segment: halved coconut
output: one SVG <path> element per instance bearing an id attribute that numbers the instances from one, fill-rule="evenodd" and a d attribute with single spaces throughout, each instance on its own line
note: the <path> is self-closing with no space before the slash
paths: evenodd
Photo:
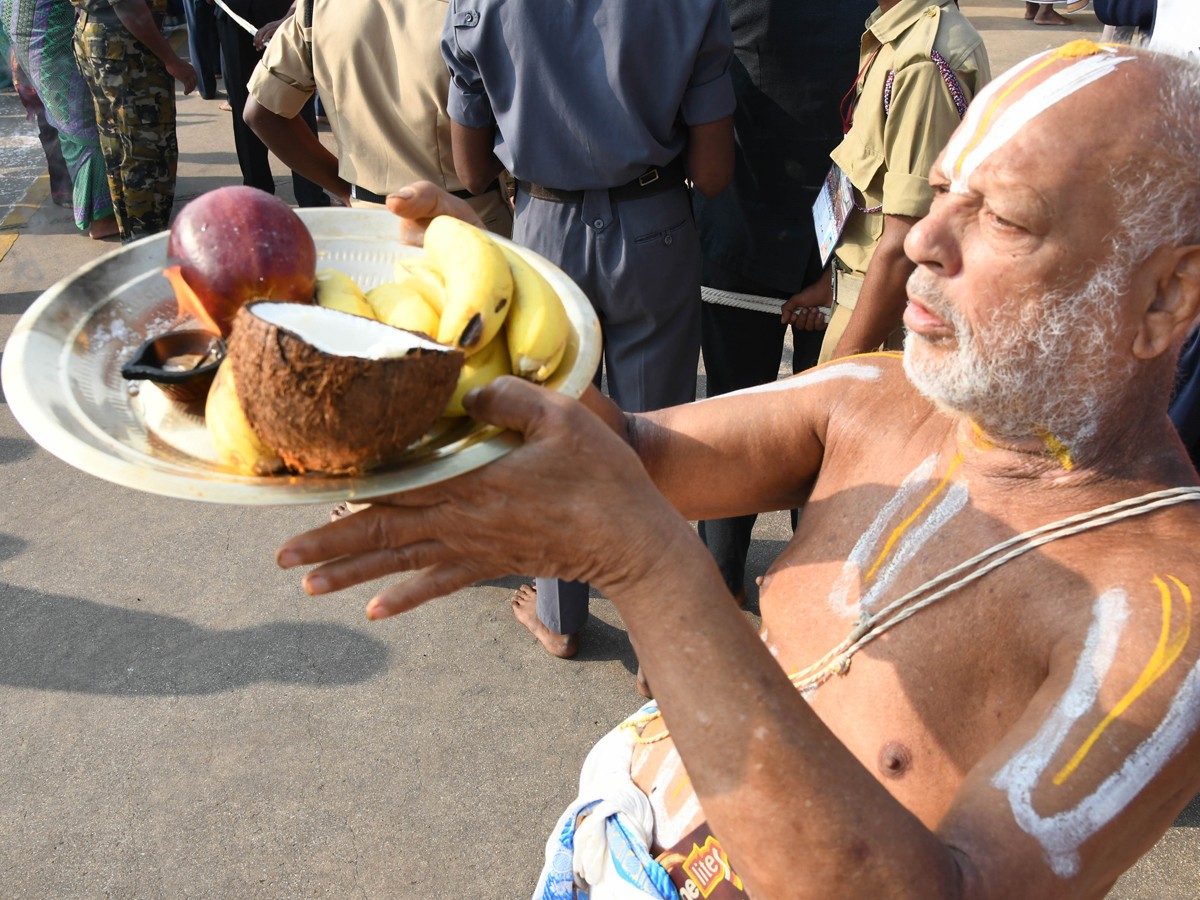
<path id="1" fill-rule="evenodd" d="M 239 399 L 253 430 L 295 471 L 350 473 L 395 461 L 436 422 L 455 388 L 463 360 L 462 352 L 380 322 L 323 307 L 258 301 L 239 309 L 227 345 Z"/>

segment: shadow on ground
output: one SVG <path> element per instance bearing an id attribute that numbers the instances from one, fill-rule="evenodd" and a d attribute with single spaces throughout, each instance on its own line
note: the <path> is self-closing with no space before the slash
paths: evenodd
<path id="1" fill-rule="evenodd" d="M 162 696 L 208 694 L 239 689 L 260 681 L 313 686 L 342 685 L 367 681 L 385 670 L 389 653 L 384 642 L 339 625 L 305 622 L 278 622 L 242 629 L 209 629 L 172 616 L 102 604 L 76 597 L 47 594 L 0 582 L 0 685 L 46 690 L 117 696 Z M 9 544 L 0 543 L 7 555 L 12 555 L 11 536 L 5 536 Z"/>
<path id="2" fill-rule="evenodd" d="M 0 295 L 0 315 L 22 315 L 41 294 L 41 291 L 21 291 L 19 292 L 7 292 Z"/>

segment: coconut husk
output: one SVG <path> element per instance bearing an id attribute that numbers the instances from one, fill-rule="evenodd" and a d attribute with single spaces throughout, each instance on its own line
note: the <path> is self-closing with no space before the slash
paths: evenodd
<path id="1" fill-rule="evenodd" d="M 455 388 L 464 357 L 460 350 L 415 348 L 402 357 L 371 359 L 335 355 L 316 348 L 296 334 L 257 317 L 252 303 L 237 312 L 228 344 L 239 399 L 251 427 L 295 472 L 354 473 L 395 462 L 435 424 Z M 348 314 L 326 309 L 328 315 L 339 316 Z"/>

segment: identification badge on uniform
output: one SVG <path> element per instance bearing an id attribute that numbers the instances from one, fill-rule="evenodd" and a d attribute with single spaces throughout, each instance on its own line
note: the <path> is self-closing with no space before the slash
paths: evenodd
<path id="1" fill-rule="evenodd" d="M 842 234 L 847 220 L 854 207 L 853 194 L 853 185 L 839 166 L 835 163 L 829 171 L 818 197 L 813 206 L 813 219 L 821 257 L 822 265 L 827 263 Z"/>

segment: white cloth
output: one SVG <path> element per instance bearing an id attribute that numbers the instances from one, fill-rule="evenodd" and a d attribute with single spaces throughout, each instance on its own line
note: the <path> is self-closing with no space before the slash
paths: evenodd
<path id="1" fill-rule="evenodd" d="M 602 738 L 589 753 L 581 770 L 579 795 L 560 818 L 546 845 L 546 863 L 534 893 L 534 899 L 571 897 L 568 871 L 580 897 L 597 900 L 678 900 L 678 893 L 666 873 L 649 854 L 654 828 L 653 810 L 647 796 L 633 783 L 630 772 L 635 741 L 634 730 L 619 726 Z"/>
<path id="2" fill-rule="evenodd" d="M 1153 34 L 1149 44 L 1150 49 L 1200 60 L 1200 5 L 1194 0 L 1158 0 L 1155 17 Z"/>

